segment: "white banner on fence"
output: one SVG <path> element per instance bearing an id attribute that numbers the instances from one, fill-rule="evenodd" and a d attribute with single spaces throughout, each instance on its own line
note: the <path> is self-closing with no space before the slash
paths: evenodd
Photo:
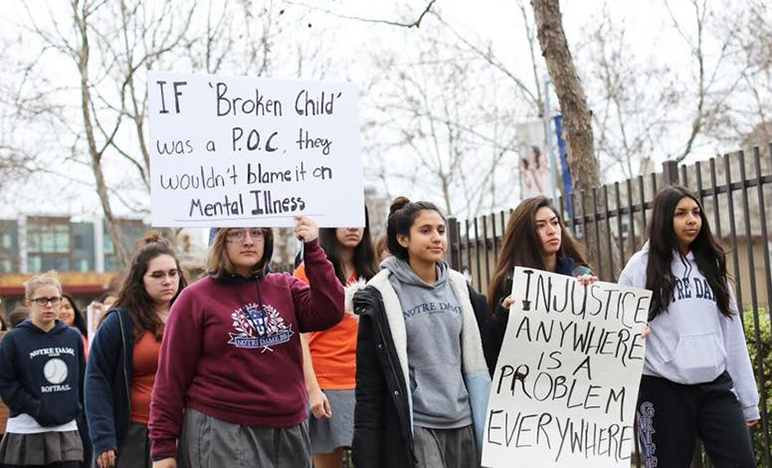
<path id="1" fill-rule="evenodd" d="M 642 332 L 645 327 L 651 295 L 649 291 L 601 282 L 584 287 L 571 277 L 518 267 L 514 272 L 512 293 L 515 301 L 511 308 L 505 337 L 493 379 L 484 434 L 483 466 L 492 468 L 517 466 L 584 467 L 629 467 L 634 437 L 633 421 L 645 350 Z"/>
<path id="2" fill-rule="evenodd" d="M 364 226 L 364 196 L 357 107 L 358 91 L 352 84 L 184 74 L 167 72 L 148 72 L 148 83 L 150 127 L 151 223 L 155 226 L 190 226 L 213 227 L 240 226 L 294 226 L 293 214 L 307 215 L 323 226 Z"/>

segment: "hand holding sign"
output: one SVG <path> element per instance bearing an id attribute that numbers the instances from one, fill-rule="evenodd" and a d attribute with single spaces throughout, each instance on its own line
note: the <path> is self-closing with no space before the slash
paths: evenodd
<path id="1" fill-rule="evenodd" d="M 311 242 L 317 238 L 319 230 L 315 222 L 311 219 L 304 216 L 296 215 L 294 218 L 297 224 L 294 230 L 294 233 L 297 238 L 305 243 Z"/>

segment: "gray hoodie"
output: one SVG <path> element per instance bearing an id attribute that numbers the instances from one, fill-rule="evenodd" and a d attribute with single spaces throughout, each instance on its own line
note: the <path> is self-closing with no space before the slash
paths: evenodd
<path id="1" fill-rule="evenodd" d="M 698 267 L 691 252 L 684 257 L 674 251 L 671 270 L 677 281 L 672 300 L 666 312 L 659 313 L 650 323 L 651 334 L 647 337 L 643 374 L 661 377 L 677 383 L 691 385 L 713 381 L 726 370 L 732 378 L 735 390 L 747 420 L 755 420 L 759 418 L 757 389 L 740 319 L 737 315 L 729 319 L 722 315 L 717 306 L 711 289 Z M 645 288 L 649 246 L 647 242 L 642 249 L 632 257 L 620 275 L 619 284 L 641 288 Z M 729 285 L 730 309 L 736 312 L 738 307 Z"/>
<path id="2" fill-rule="evenodd" d="M 394 257 L 389 257 L 381 263 L 381 267 L 390 270 L 389 280 L 398 297 L 405 321 L 409 374 L 412 395 L 414 426 L 442 429 L 465 427 L 473 422 L 467 389 L 463 379 L 462 368 L 461 334 L 463 321 L 461 304 L 449 281 L 449 267 L 443 262 L 437 262 L 437 281 L 430 285 L 421 280 L 407 263 Z"/>

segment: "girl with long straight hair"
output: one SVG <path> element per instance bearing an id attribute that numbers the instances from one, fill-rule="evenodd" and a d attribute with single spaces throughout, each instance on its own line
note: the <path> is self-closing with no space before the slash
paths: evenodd
<path id="1" fill-rule="evenodd" d="M 353 437 L 353 423 L 355 403 L 355 377 L 358 318 L 348 309 L 342 320 L 336 325 L 326 330 L 301 335 L 304 357 L 303 367 L 311 414 L 309 421 L 309 430 L 315 468 L 338 468 L 342 467 L 343 449 L 351 446 Z M 368 216 L 365 208 L 365 227 L 326 228 L 320 229 L 319 241 L 328 259 L 333 265 L 337 279 L 344 285 L 360 280 L 368 282 L 376 273 L 375 253 L 371 241 Z M 301 264 L 293 275 L 308 283 L 305 265 Z"/>
<path id="2" fill-rule="evenodd" d="M 0 466 L 21 467 L 79 468 L 84 460 L 84 445 L 78 427 L 78 420 L 82 411 L 82 386 L 85 363 L 83 341 L 79 332 L 58 319 L 62 296 L 62 288 L 58 279 L 50 273 L 33 277 L 25 283 L 26 304 L 30 311 L 30 317 L 5 335 L 0 345 L 0 395 L 9 408 L 9 417 L 4 435 L 0 444 Z"/>
<path id="3" fill-rule="evenodd" d="M 697 198 L 686 187 L 672 186 L 661 190 L 655 197 L 647 244 L 629 260 L 620 277 L 620 284 L 648 289 L 653 292 L 649 315 L 650 334 L 647 340 L 642 379 L 639 392 L 637 422 L 641 449 L 647 466 L 686 467 L 690 465 L 696 437 L 700 438 L 713 464 L 718 467 L 756 467 L 747 426 L 754 425 L 759 418 L 758 395 L 737 306 L 728 279 L 726 267 L 726 251 L 718 239 L 712 235 L 708 221 Z"/>
<path id="4" fill-rule="evenodd" d="M 585 256 L 584 247 L 576 241 L 566 228 L 558 212 L 547 197 L 537 196 L 522 200 L 510 216 L 504 235 L 504 239 L 487 295 L 490 317 L 486 324 L 486 356 L 491 376 L 494 372 L 503 341 L 509 317 L 509 308 L 515 300 L 511 295 L 512 287 L 512 275 L 515 267 L 526 267 L 574 277 L 582 284 L 587 284 L 597 280 L 592 274 Z"/>
<path id="5" fill-rule="evenodd" d="M 156 231 L 148 231 L 138 245 L 119 291 L 117 300 L 100 325 L 93 340 L 86 375 L 86 412 L 98 468 L 149 468 L 152 464 L 147 426 L 149 417 L 151 395 L 158 365 L 159 353 L 165 324 L 171 305 L 187 284 L 177 258 L 169 243 Z"/>
<path id="6" fill-rule="evenodd" d="M 355 465 L 371 468 L 411 467 L 430 468 L 463 468 L 479 466 L 479 452 L 482 448 L 482 432 L 490 384 L 481 339 L 479 320 L 485 320 L 485 299 L 471 288 L 462 274 L 451 270 L 443 260 L 447 246 L 445 218 L 434 204 L 427 202 L 412 202 L 401 196 L 392 202 L 387 227 L 388 248 L 392 255 L 381 263 L 382 270 L 367 283 L 367 287 L 354 295 L 354 308 L 360 317 L 356 369 L 356 402 L 353 453 Z"/>
<path id="7" fill-rule="evenodd" d="M 249 466 L 312 468 L 306 411 L 306 392 L 303 374 L 303 359 L 299 334 L 328 328 L 338 323 L 343 315 L 343 288 L 317 239 L 318 228 L 310 218 L 296 216 L 295 236 L 304 240 L 304 262 L 309 285 L 285 273 L 266 272 L 273 249 L 273 234 L 270 228 L 222 228 L 215 231 L 209 252 L 206 276 L 185 289 L 171 309 L 165 332 L 151 405 L 150 428 L 154 466 L 158 468 L 175 467 L 177 462 L 188 468 Z"/>

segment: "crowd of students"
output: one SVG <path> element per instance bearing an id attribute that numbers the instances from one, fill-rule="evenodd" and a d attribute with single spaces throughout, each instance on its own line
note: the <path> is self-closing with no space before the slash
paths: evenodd
<path id="1" fill-rule="evenodd" d="M 76 304 L 53 275 L 35 276 L 24 285 L 29 317 L 0 341 L 0 395 L 11 411 L 0 449 L 1 466 L 81 467 L 218 467 L 239 466 L 336 468 L 342 466 L 343 450 L 350 447 L 356 467 L 479 467 L 488 393 L 509 317 L 513 268 L 523 266 L 576 277 L 582 285 L 597 281 L 582 246 L 565 228 L 558 212 L 546 197 L 527 198 L 512 211 L 487 296 L 478 292 L 444 261 L 447 245 L 445 216 L 433 203 L 397 198 L 391 206 L 384 239 L 373 244 L 368 227 L 319 229 L 309 217 L 296 217 L 295 236 L 304 242 L 302 261 L 292 276 L 269 271 L 274 233 L 266 227 L 212 229 L 205 276 L 189 285 L 168 242 L 151 230 L 138 245 L 114 305 L 104 316 L 86 356 L 85 326 Z M 647 242 L 622 271 L 619 283 L 653 291 L 645 358 L 637 412 L 639 441 L 645 466 L 687 467 L 698 436 L 716 467 L 755 467 L 748 428 L 759 419 L 758 394 L 726 266 L 726 251 L 712 233 L 698 199 L 684 187 L 668 187 L 656 195 Z"/>

